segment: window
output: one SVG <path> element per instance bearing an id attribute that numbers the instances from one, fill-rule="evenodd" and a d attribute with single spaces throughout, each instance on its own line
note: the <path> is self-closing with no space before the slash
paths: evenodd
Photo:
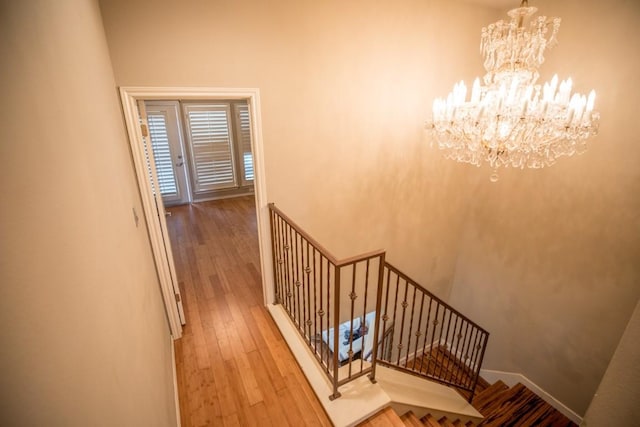
<path id="1" fill-rule="evenodd" d="M 148 113 L 147 117 L 149 132 L 156 169 L 159 190 L 162 196 L 174 196 L 178 194 L 172 159 L 167 130 L 167 121 L 164 114 L 155 112 Z"/>
<path id="2" fill-rule="evenodd" d="M 251 134 L 248 105 L 244 102 L 231 102 L 201 103 L 183 103 L 183 109 L 185 125 L 190 155 L 190 164 L 192 179 L 194 199 L 205 198 L 218 194 L 223 190 L 232 190 L 252 186 L 254 177 L 253 158 L 251 147 Z"/>
<path id="3" fill-rule="evenodd" d="M 234 104 L 234 109 L 235 109 L 238 145 L 242 162 L 242 177 L 243 185 L 249 185 L 253 182 L 254 178 L 253 159 L 251 143 L 251 133 L 248 104 Z"/>

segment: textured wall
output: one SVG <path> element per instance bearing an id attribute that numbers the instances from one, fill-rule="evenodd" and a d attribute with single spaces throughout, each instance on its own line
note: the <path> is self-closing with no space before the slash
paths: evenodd
<path id="1" fill-rule="evenodd" d="M 638 303 L 602 380 L 584 418 L 583 427 L 604 427 L 614 425 L 627 425 L 634 420 L 640 419 L 640 408 L 637 403 L 640 396 L 640 367 L 638 363 L 640 357 L 640 303 Z"/>
<path id="2" fill-rule="evenodd" d="M 575 88 L 584 93 L 595 87 L 598 95 L 597 106 L 602 115 L 600 134 L 583 156 L 561 160 L 550 169 L 538 171 L 507 171 L 496 185 L 482 180 L 474 193 L 476 197 L 463 233 L 451 302 L 491 332 L 485 368 L 522 373 L 581 415 L 585 412 L 640 295 L 640 169 L 636 166 L 640 155 L 640 124 L 636 116 L 639 87 L 636 83 L 640 68 L 640 29 L 640 4 L 636 1 L 590 1 L 535 2 L 542 13 L 563 18 L 558 46 L 550 51 L 541 70 L 542 76 L 547 81 L 555 71 L 563 78 L 572 76 Z"/>
<path id="3" fill-rule="evenodd" d="M 447 94 L 457 78 L 470 77 L 481 70 L 479 55 L 457 54 L 477 49 L 481 23 L 491 22 L 496 12 L 447 0 L 407 0 L 392 2 L 348 1 L 220 1 L 152 2 L 145 0 L 103 0 L 101 6 L 117 83 L 121 85 L 252 87 L 260 88 L 269 201 L 273 201 L 339 257 L 385 247 L 391 260 L 440 295 L 448 297 L 469 188 L 467 183 L 477 171 L 448 163 L 423 140 L 423 127 L 434 96 Z"/>
<path id="4" fill-rule="evenodd" d="M 144 222 L 135 228 L 132 209 L 142 212 L 120 113 L 114 80 L 97 3 L 89 0 L 41 1 L 4 1 L 0 1 L 0 86 L 2 94 L 0 137 L 0 193 L 4 197 L 0 211 L 0 294 L 1 350 L 0 425 L 11 426 L 168 426 L 176 424 L 169 332 Z"/>

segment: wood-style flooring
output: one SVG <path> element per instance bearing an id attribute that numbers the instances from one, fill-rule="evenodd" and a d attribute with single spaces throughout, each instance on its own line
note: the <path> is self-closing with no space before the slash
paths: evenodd
<path id="1" fill-rule="evenodd" d="M 167 221 L 187 321 L 182 338 L 175 343 L 179 401 L 182 427 L 213 425 L 223 426 L 330 426 L 330 422 L 268 312 L 263 305 L 254 199 L 250 196 L 168 208 L 170 215 Z"/>

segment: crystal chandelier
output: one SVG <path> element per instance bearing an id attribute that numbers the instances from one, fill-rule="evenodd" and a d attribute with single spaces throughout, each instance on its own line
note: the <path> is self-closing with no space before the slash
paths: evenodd
<path id="1" fill-rule="evenodd" d="M 569 156 L 586 151 L 586 139 L 597 134 L 600 115 L 594 109 L 595 93 L 593 89 L 588 96 L 572 92 L 572 79 L 558 81 L 557 75 L 543 85 L 537 83 L 539 76 L 538 69 L 544 61 L 544 51 L 557 43 L 556 36 L 560 26 L 561 18 L 531 17 L 538 9 L 528 6 L 528 0 L 523 0 L 521 6 L 508 12 L 510 20 L 496 22 L 482 29 L 480 49 L 484 57 L 484 66 L 487 72 L 482 81 L 476 77 L 469 98 L 464 82 L 457 83 L 446 99 L 438 98 L 433 101 L 433 117 L 427 128 L 437 146 L 444 151 L 447 158 L 476 165 L 487 163 L 494 169 L 490 179 L 494 183 L 498 178 L 497 169 L 501 167 L 540 168 L 551 165 L 561 156 Z"/>

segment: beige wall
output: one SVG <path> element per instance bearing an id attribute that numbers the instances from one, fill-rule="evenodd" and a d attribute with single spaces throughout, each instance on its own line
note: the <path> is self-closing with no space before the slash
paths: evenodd
<path id="1" fill-rule="evenodd" d="M 556 71 L 563 77 L 571 76 L 582 93 L 595 88 L 598 94 L 597 105 L 602 115 L 600 134 L 584 155 L 560 161 L 550 169 L 541 171 L 508 171 L 496 185 L 484 180 L 479 183 L 462 239 L 451 303 L 492 332 L 485 368 L 522 373 L 581 415 L 585 412 L 640 295 L 640 169 L 637 164 L 640 154 L 640 122 L 637 118 L 637 100 L 640 96 L 637 77 L 640 73 L 640 4 L 636 1 L 536 1 L 542 13 L 563 18 L 558 46 L 549 53 L 541 72 L 547 80 Z"/>
<path id="2" fill-rule="evenodd" d="M 495 14 L 476 6 L 442 0 L 407 0 L 391 2 L 351 1 L 197 1 L 152 3 L 147 0 L 103 0 L 101 6 L 117 83 L 123 85 L 258 87 L 261 94 L 268 197 L 339 257 L 385 247 L 391 260 L 444 297 L 449 294 L 459 234 L 467 202 L 467 174 L 475 170 L 444 162 L 438 153 L 429 149 L 423 137 L 423 123 L 428 117 L 433 96 L 446 94 L 458 78 L 470 78 L 482 69 L 478 56 L 457 54 L 470 48 L 476 52 L 481 24 L 491 21 Z"/>
<path id="3" fill-rule="evenodd" d="M 640 395 L 640 367 L 638 363 L 640 357 L 640 303 L 638 303 L 627 326 L 618 346 L 584 418 L 583 427 L 605 427 L 615 425 L 626 425 L 632 420 L 640 420 L 640 408 L 637 403 Z"/>
<path id="4" fill-rule="evenodd" d="M 0 132 L 0 193 L 3 199 L 0 217 L 0 302 L 2 386 L 0 392 L 0 424 L 10 426 L 170 426 L 176 424 L 169 332 L 144 223 L 134 225 L 132 207 L 142 213 L 123 127 L 109 56 L 97 2 L 81 0 L 49 1 L 4 1 L 0 1 L 0 86 L 3 97 Z"/>

